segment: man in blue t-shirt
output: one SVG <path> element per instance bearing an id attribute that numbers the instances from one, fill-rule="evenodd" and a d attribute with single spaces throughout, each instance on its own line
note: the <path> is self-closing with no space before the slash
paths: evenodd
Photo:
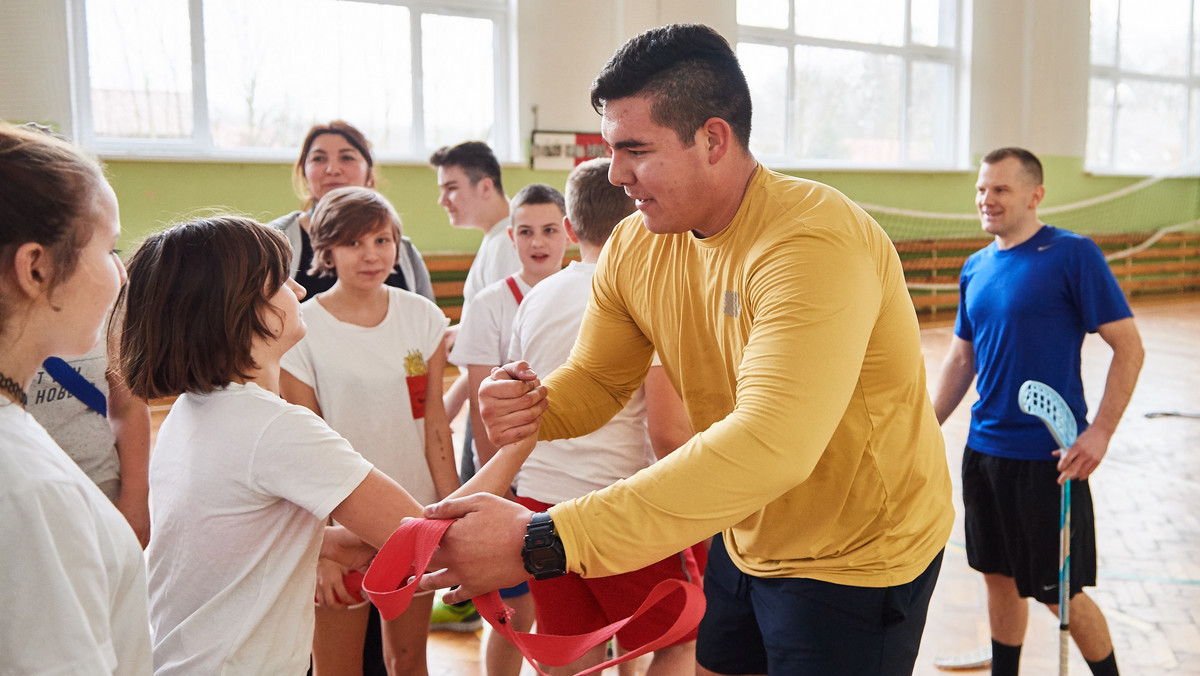
<path id="1" fill-rule="evenodd" d="M 1081 589 L 1096 584 L 1095 527 L 1087 478 L 1099 465 L 1134 389 L 1144 353 L 1131 310 L 1099 247 L 1089 239 L 1041 223 L 1036 210 L 1044 195 L 1041 163 L 1031 152 L 1018 148 L 1001 148 L 983 157 L 977 185 L 976 203 L 984 231 L 994 236 L 994 242 L 968 259 L 960 276 L 960 303 L 952 343 L 932 399 L 940 423 L 958 406 L 976 376 L 979 401 L 974 405 L 962 469 L 968 561 L 986 580 L 993 652 L 992 674 L 1016 675 L 1028 616 L 1028 596 L 1058 612 L 1059 484 L 1073 478 L 1072 500 L 1070 633 L 1094 674 L 1118 674 L 1110 635 L 1102 612 Z M 1062 458 L 1055 442 L 1039 419 L 1019 411 L 1017 393 L 1022 382 L 1031 379 L 1047 383 L 1061 394 L 1073 411 L 1081 434 Z M 1095 331 L 1114 351 L 1103 396 L 1091 426 L 1087 421 L 1080 364 L 1083 336 Z"/>

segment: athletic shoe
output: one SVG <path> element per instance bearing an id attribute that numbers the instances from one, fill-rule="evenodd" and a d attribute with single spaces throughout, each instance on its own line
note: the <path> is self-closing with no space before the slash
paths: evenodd
<path id="1" fill-rule="evenodd" d="M 435 601 L 430 620 L 430 631 L 450 631 L 464 633 L 469 633 L 479 630 L 482 626 L 482 619 L 470 600 L 457 604 L 448 604 L 443 602 L 439 593 Z"/>
<path id="2" fill-rule="evenodd" d="M 942 670 L 953 671 L 964 670 L 981 670 L 990 667 L 992 659 L 992 650 L 990 645 L 967 653 L 936 656 L 933 661 L 934 666 Z"/>

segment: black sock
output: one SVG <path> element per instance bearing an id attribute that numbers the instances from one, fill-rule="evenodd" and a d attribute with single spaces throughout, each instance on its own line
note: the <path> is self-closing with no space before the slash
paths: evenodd
<path id="1" fill-rule="evenodd" d="M 1019 669 L 1019 662 L 1022 645 L 1010 646 L 992 639 L 992 663 L 991 672 L 992 676 L 1017 676 Z"/>
<path id="2" fill-rule="evenodd" d="M 1115 651 L 1109 654 L 1106 658 L 1095 662 L 1088 661 L 1087 663 L 1091 671 L 1094 676 L 1119 676 L 1115 655 Z"/>

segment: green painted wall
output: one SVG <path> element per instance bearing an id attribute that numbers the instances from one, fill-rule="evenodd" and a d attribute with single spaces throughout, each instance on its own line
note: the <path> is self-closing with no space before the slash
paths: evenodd
<path id="1" fill-rule="evenodd" d="M 264 222 L 299 208 L 300 200 L 291 190 L 291 165 L 254 163 L 173 162 L 109 160 L 105 165 L 120 205 L 123 231 L 122 246 L 128 250 L 147 234 L 193 215 L 227 212 L 242 214 Z M 377 167 L 377 186 L 390 200 L 401 217 L 404 231 L 422 252 L 475 251 L 482 236 L 477 230 L 452 228 L 444 211 L 436 203 L 438 195 L 435 170 L 423 165 L 393 165 Z M 509 195 L 530 182 L 545 182 L 563 190 L 567 173 L 505 168 L 502 175 Z"/>
<path id="2" fill-rule="evenodd" d="M 265 221 L 299 208 L 299 200 L 291 191 L 290 165 L 256 163 L 176 162 L 113 160 L 105 163 L 120 204 L 123 230 L 122 247 L 131 250 L 144 235 L 194 214 L 231 211 Z M 791 173 L 832 185 L 858 201 L 912 210 L 973 214 L 975 172 L 827 171 L 799 171 Z M 422 252 L 474 252 L 482 235 L 476 230 L 453 229 L 438 204 L 435 171 L 426 165 L 388 165 L 378 167 L 379 189 L 392 201 L 403 221 L 405 234 L 411 237 Z M 1147 230 L 1200 218 L 1200 178 L 1168 180 L 1136 196 L 1087 210 L 1081 222 L 1063 215 L 1063 227 L 1094 232 Z M 1043 208 L 1103 195 L 1138 182 L 1140 178 L 1086 175 L 1079 158 L 1045 157 L 1047 195 Z M 969 218 L 949 223 L 899 222 L 880 215 L 879 220 L 894 238 L 919 236 L 922 228 L 932 228 L 930 234 L 978 234 L 978 223 Z M 527 183 L 538 181 L 563 189 L 567 172 L 537 171 L 511 165 L 502 171 L 506 190 L 510 196 Z"/>

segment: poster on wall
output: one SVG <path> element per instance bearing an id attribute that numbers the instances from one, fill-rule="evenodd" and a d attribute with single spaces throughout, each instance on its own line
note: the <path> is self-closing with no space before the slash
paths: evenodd
<path id="1" fill-rule="evenodd" d="M 599 157 L 610 157 L 609 148 L 599 133 L 534 131 L 532 135 L 530 154 L 530 167 L 536 170 L 570 170 L 585 161 Z"/>

